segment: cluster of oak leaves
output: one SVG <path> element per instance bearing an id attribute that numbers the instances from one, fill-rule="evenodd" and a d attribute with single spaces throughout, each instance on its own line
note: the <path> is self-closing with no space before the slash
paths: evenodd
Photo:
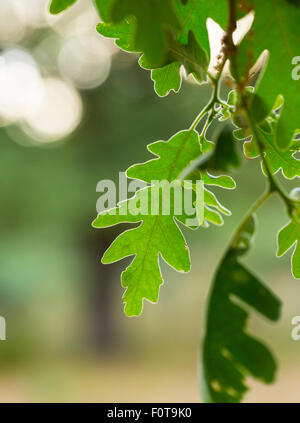
<path id="1" fill-rule="evenodd" d="M 115 209 L 114 213 L 102 212 L 93 223 L 94 227 L 103 228 L 125 222 L 135 224 L 134 228 L 123 232 L 112 244 L 102 258 L 102 263 L 110 263 L 129 256 L 135 256 L 122 275 L 122 285 L 126 290 L 124 295 L 125 311 L 130 316 L 141 314 L 144 298 L 155 303 L 158 299 L 159 287 L 163 282 L 159 265 L 160 257 L 177 271 L 188 272 L 191 266 L 189 251 L 178 223 L 186 224 L 187 215 L 179 214 L 171 207 L 170 214 L 141 214 L 139 205 L 145 201 L 151 206 L 151 180 L 179 181 L 186 168 L 191 170 L 185 178 L 193 181 L 202 180 L 204 184 L 204 221 L 192 227 L 223 224 L 222 214 L 230 216 L 230 211 L 223 207 L 209 187 L 235 189 L 235 183 L 231 177 L 223 174 L 242 164 L 235 145 L 242 141 L 246 157 L 262 159 L 262 171 L 269 178 L 280 172 L 287 179 L 300 177 L 300 162 L 297 157 L 300 147 L 300 142 L 297 134 L 300 130 L 300 80 L 291 78 L 293 58 L 300 55 L 298 29 L 300 18 L 299 1 L 277 0 L 242 0 L 234 2 L 237 19 L 254 12 L 254 21 L 251 29 L 238 46 L 234 56 L 235 76 L 248 93 L 255 129 L 246 123 L 238 102 L 239 97 L 233 89 L 226 100 L 212 101 L 202 117 L 207 119 L 200 135 L 195 125 L 174 135 L 170 140 L 154 142 L 147 147 L 154 157 L 145 163 L 131 166 L 127 172 L 127 177 L 147 182 L 147 186 Z M 249 248 L 255 227 L 254 215 L 250 214 L 238 229 L 217 270 L 208 304 L 201 358 L 203 382 L 203 396 L 206 401 L 223 402 L 239 402 L 246 390 L 245 377 L 249 374 L 268 383 L 274 379 L 276 363 L 270 351 L 260 342 L 245 333 L 248 311 L 244 308 L 245 303 L 275 322 L 280 316 L 280 301 L 256 276 L 239 261 Z M 101 35 L 112 38 L 123 51 L 139 53 L 139 64 L 150 71 L 157 95 L 165 96 L 172 90 L 176 92 L 181 88 L 183 69 L 186 75 L 191 74 L 200 83 L 210 80 L 214 85 L 215 79 L 208 75 L 210 52 L 206 22 L 209 17 L 226 30 L 229 20 L 229 0 L 94 0 L 102 21 L 96 28 Z M 292 271 L 295 278 L 300 278 L 300 194 L 298 188 L 291 193 L 281 195 L 287 207 L 288 223 L 278 234 L 278 256 L 293 248 Z M 246 87 L 250 69 L 267 49 L 268 56 L 253 88 Z M 50 13 L 60 13 L 77 0 L 51 0 Z M 213 141 L 207 139 L 207 128 L 213 120 L 219 122 Z M 128 203 L 136 213 L 128 212 Z M 230 315 L 230 321 L 222 318 Z"/>

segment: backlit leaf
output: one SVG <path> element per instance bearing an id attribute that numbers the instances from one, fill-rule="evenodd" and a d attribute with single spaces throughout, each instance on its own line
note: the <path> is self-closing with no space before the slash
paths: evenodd
<path id="1" fill-rule="evenodd" d="M 179 132 L 168 141 L 159 141 L 149 145 L 147 149 L 157 157 L 141 164 L 134 165 L 128 169 L 127 176 L 152 185 L 138 191 L 134 197 L 122 203 L 115 209 L 100 213 L 93 223 L 94 227 L 101 228 L 115 225 L 123 222 L 140 224 L 137 228 L 123 232 L 113 243 L 106 252 L 102 260 L 105 263 L 110 263 L 132 255 L 136 256 L 122 275 L 122 285 L 127 289 L 124 295 L 125 311 L 128 315 L 137 315 L 141 314 L 144 298 L 155 303 L 158 299 L 159 288 L 163 281 L 160 270 L 159 261 L 159 255 L 172 267 L 178 271 L 187 272 L 190 268 L 189 251 L 183 236 L 178 226 L 178 221 L 192 228 L 196 228 L 200 225 L 207 226 L 208 222 L 219 225 L 223 223 L 220 213 L 230 215 L 229 211 L 218 202 L 214 194 L 205 188 L 199 210 L 195 190 L 186 188 L 191 194 L 191 203 L 195 207 L 190 211 L 186 211 L 184 207 L 178 211 L 175 206 L 173 189 L 169 209 L 166 214 L 162 211 L 168 200 L 162 186 L 159 192 L 159 196 L 153 198 L 154 186 L 153 181 L 160 181 L 174 182 L 181 185 L 180 175 L 184 169 L 189 167 L 201 154 L 198 132 L 192 130 Z M 204 173 L 200 175 L 205 185 L 225 186 L 227 188 L 234 188 L 235 184 L 230 177 L 223 176 L 217 177 Z M 203 215 L 203 220 L 199 221 L 199 213 Z M 190 188 L 196 182 L 191 179 Z M 157 214 L 152 214 L 155 209 Z"/>

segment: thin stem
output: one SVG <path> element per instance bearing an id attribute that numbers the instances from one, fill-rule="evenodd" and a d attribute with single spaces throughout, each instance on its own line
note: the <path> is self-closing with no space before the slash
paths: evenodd
<path id="1" fill-rule="evenodd" d="M 201 120 L 213 106 L 212 100 L 209 101 L 209 102 L 202 110 L 197 116 L 193 122 L 189 129 L 191 130 L 195 130 L 195 129 Z"/>
<path id="2" fill-rule="evenodd" d="M 229 0 L 229 19 L 226 34 L 223 41 L 225 46 L 225 53 L 226 59 L 229 59 L 231 63 L 231 70 L 233 78 L 238 82 L 238 74 L 236 60 L 237 51 L 237 47 L 233 40 L 233 34 L 237 28 L 236 2 L 236 0 Z"/>
<path id="3" fill-rule="evenodd" d="M 217 75 L 213 76 L 208 73 L 210 79 L 213 87 L 213 93 L 211 98 L 209 102 L 197 116 L 190 127 L 190 130 L 194 130 L 197 126 L 206 113 L 212 109 L 217 102 L 225 107 L 228 107 L 227 103 L 224 103 L 219 97 L 220 82 L 224 67 L 227 60 L 229 57 L 232 61 L 232 56 L 236 56 L 236 47 L 233 41 L 233 33 L 236 29 L 236 9 L 235 0 L 229 0 L 229 14 L 230 18 L 229 21 L 226 35 L 224 41 L 226 47 L 224 52 L 224 56 L 219 68 Z"/>
<path id="4" fill-rule="evenodd" d="M 272 194 L 274 192 L 272 191 L 269 186 L 268 188 L 258 199 L 252 206 L 243 219 L 241 223 L 235 232 L 229 245 L 233 245 L 238 238 L 239 238 L 240 234 L 244 227 L 246 223 L 250 218 L 262 205 Z"/>
<path id="5" fill-rule="evenodd" d="M 206 120 L 205 124 L 203 128 L 200 136 L 203 137 L 205 137 L 206 132 L 209 126 L 213 119 L 213 114 L 211 109 L 210 111 L 208 111 L 207 119 Z"/>
<path id="6" fill-rule="evenodd" d="M 236 21 L 237 23 L 236 12 L 236 1 L 234 0 L 229 0 L 229 16 L 228 31 L 231 35 L 231 41 L 232 39 L 232 35 L 234 31 L 235 31 L 237 26 Z"/>
<path id="7" fill-rule="evenodd" d="M 220 66 L 219 72 L 218 73 L 216 77 L 209 76 L 211 80 L 213 88 L 213 91 L 212 96 L 209 102 L 208 103 L 197 116 L 190 127 L 190 130 L 194 130 L 205 115 L 207 112 L 211 111 L 216 103 L 220 103 L 219 96 L 219 87 L 220 81 L 224 67 L 226 62 L 225 56 Z"/>

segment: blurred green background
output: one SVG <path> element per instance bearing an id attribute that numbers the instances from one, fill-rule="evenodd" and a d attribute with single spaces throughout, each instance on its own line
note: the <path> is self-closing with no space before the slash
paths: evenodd
<path id="1" fill-rule="evenodd" d="M 188 127 L 209 96 L 209 88 L 187 81 L 179 94 L 160 99 L 155 95 L 149 73 L 139 68 L 135 57 L 118 51 L 111 40 L 104 40 L 96 32 L 97 15 L 90 0 L 83 0 L 60 16 L 52 18 L 47 11 L 47 0 L 0 0 L 0 181 L 1 197 L 0 220 L 0 314 L 7 319 L 7 341 L 0 342 L 0 402 L 23 402 L 31 401 L 170 402 L 200 401 L 198 377 L 198 360 L 205 303 L 214 271 L 235 228 L 253 201 L 264 190 L 264 181 L 258 161 L 245 161 L 243 168 L 234 174 L 239 186 L 234 192 L 219 192 L 220 199 L 234 212 L 221 228 L 212 227 L 194 232 L 182 229 L 191 248 L 192 270 L 188 275 L 178 274 L 162 263 L 165 282 L 157 305 L 145 304 L 143 315 L 138 318 L 125 318 L 121 298 L 120 273 L 129 260 L 104 267 L 100 262 L 101 255 L 120 229 L 96 230 L 91 228 L 91 221 L 96 217 L 96 183 L 102 179 L 118 180 L 118 173 L 133 163 L 150 159 L 145 145 L 159 139 L 167 139 L 177 131 Z M 276 384 L 269 386 L 248 381 L 254 387 L 246 397 L 247 402 L 298 402 L 300 398 L 300 372 L 299 365 L 300 343 L 291 340 L 291 318 L 300 314 L 300 284 L 291 277 L 289 256 L 276 260 L 276 232 L 288 220 L 282 203 L 276 197 L 269 200 L 258 213 L 259 225 L 255 246 L 246 262 L 283 300 L 283 315 L 279 324 L 273 326 L 256 315 L 251 318 L 249 331 L 269 344 L 277 357 L 279 368 Z"/>

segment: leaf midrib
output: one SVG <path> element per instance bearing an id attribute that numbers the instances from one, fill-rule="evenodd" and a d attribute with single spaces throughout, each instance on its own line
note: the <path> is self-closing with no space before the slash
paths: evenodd
<path id="1" fill-rule="evenodd" d="M 140 281 L 140 275 L 143 273 L 146 259 L 147 258 L 154 235 L 157 226 L 159 225 L 161 229 L 165 237 L 166 237 L 163 230 L 161 225 L 158 224 L 161 217 L 162 216 L 158 215 L 157 215 L 154 221 L 147 244 L 146 250 L 143 256 L 143 258 L 139 275 L 138 281 Z M 189 130 L 187 134 L 186 133 L 186 138 L 179 149 L 175 158 L 174 163 L 170 170 L 170 171 L 168 178 L 169 183 L 170 181 L 176 165 L 179 160 L 179 158 L 187 143 L 190 135 L 192 134 Z M 136 292 L 137 288 L 141 285 L 138 282 L 135 286 L 134 284 L 133 292 Z M 156 254 L 161 253 L 161 251 L 157 251 Z M 126 283 L 128 284 L 131 279 Z M 137 253 L 136 256 L 138 255 Z"/>

